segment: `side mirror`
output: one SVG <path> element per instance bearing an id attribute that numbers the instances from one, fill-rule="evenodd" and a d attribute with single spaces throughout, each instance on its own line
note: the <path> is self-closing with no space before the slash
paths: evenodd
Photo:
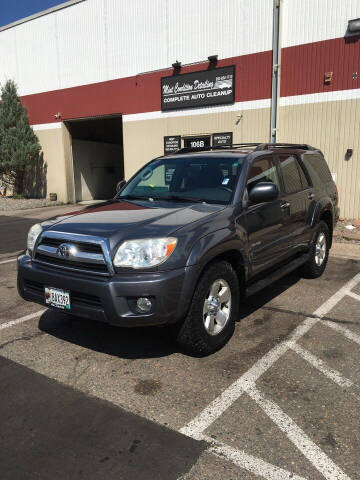
<path id="1" fill-rule="evenodd" d="M 278 186 L 271 182 L 260 182 L 252 187 L 249 193 L 249 198 L 250 202 L 254 204 L 272 201 L 278 197 L 279 193 Z"/>
<path id="2" fill-rule="evenodd" d="M 116 192 L 118 193 L 123 189 L 126 184 L 126 181 L 124 180 L 122 180 L 118 182 L 116 186 Z"/>

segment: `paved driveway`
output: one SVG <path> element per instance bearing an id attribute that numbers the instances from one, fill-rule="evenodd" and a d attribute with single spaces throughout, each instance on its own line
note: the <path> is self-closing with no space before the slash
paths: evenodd
<path id="1" fill-rule="evenodd" d="M 11 242 L 0 246 L 10 254 L 0 259 L 0 419 L 0 462 L 2 479 L 92 478 L 218 480 L 266 478 L 271 479 L 360 479 L 360 263 L 352 260 L 331 258 L 324 276 L 317 280 L 304 280 L 295 273 L 246 301 L 233 338 L 224 349 L 207 358 L 190 357 L 178 350 L 165 328 L 121 329 L 64 315 L 21 300 L 16 293 L 16 264 L 12 260 Z M 27 218 L 18 221 L 18 236 L 27 226 Z"/>

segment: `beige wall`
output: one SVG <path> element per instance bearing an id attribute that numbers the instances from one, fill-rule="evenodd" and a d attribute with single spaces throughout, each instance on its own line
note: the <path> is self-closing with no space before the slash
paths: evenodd
<path id="1" fill-rule="evenodd" d="M 336 182 L 339 190 L 341 215 L 347 218 L 360 218 L 360 99 L 354 99 L 289 106 L 279 108 L 278 131 L 278 141 L 307 143 L 322 150 L 329 165 L 331 172 L 336 174 Z M 347 148 L 353 149 L 353 155 L 349 161 L 344 160 Z"/>
<path id="2" fill-rule="evenodd" d="M 331 172 L 336 174 L 336 181 L 340 195 L 341 215 L 347 218 L 360 218 L 360 99 L 352 99 L 318 103 L 313 103 L 280 107 L 278 123 L 278 141 L 306 143 L 320 148 L 326 156 Z M 234 142 L 268 141 L 270 110 L 266 108 L 252 110 L 202 114 L 194 114 L 191 110 L 183 116 L 169 116 L 164 118 L 123 122 L 125 179 L 127 179 L 149 160 L 163 154 L 163 138 L 167 135 L 185 135 L 232 131 L 234 135 Z M 75 201 L 74 177 L 73 170 L 71 139 L 66 127 L 62 124 L 62 128 L 35 131 L 44 151 L 44 159 L 47 164 L 47 193 L 56 192 L 60 201 Z M 344 160 L 347 148 L 353 149 L 353 155 L 349 161 Z M 237 116 L 241 113 L 243 117 L 236 126 Z"/>
<path id="3" fill-rule="evenodd" d="M 64 126 L 62 128 L 39 130 L 34 130 L 40 142 L 44 156 L 44 161 L 47 166 L 47 196 L 51 193 L 56 193 L 59 201 L 67 202 L 72 200 L 69 196 L 68 188 L 71 183 L 70 177 L 68 173 L 69 167 L 65 160 L 69 157 L 66 154 L 66 143 L 64 138 L 65 132 L 63 132 Z"/>
<path id="4" fill-rule="evenodd" d="M 88 141 L 75 139 L 72 142 L 73 162 L 75 186 L 75 193 L 76 201 L 84 201 L 96 199 L 107 199 L 111 198 L 115 195 L 117 182 L 122 179 L 123 175 L 122 168 L 122 148 L 120 145 L 101 142 Z"/>
<path id="5" fill-rule="evenodd" d="M 166 117 L 159 119 L 128 121 L 123 121 L 125 178 L 127 179 L 143 165 L 155 157 L 163 154 L 164 148 L 164 136 L 173 135 L 212 134 L 211 133 L 233 131 L 233 142 L 258 142 L 267 141 L 269 134 L 270 109 L 265 108 L 242 111 L 237 111 L 209 114 L 194 115 L 192 111 L 182 116 Z M 237 117 L 240 113 L 244 116 L 236 126 Z"/>

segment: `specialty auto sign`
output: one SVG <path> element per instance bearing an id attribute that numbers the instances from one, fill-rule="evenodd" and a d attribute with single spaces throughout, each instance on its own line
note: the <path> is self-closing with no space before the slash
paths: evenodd
<path id="1" fill-rule="evenodd" d="M 228 66 L 230 67 L 219 68 L 208 70 L 161 78 L 161 105 L 162 111 L 187 108 L 234 103 L 235 99 L 235 66 Z"/>

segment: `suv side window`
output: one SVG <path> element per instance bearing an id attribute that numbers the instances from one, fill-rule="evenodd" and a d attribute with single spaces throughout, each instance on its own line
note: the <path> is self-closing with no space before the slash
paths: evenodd
<path id="1" fill-rule="evenodd" d="M 329 168 L 323 156 L 317 153 L 313 154 L 308 154 L 304 155 L 304 160 L 305 164 L 309 164 L 310 166 L 315 172 L 319 179 L 321 183 L 332 182 L 332 176 L 330 172 Z"/>
<path id="2" fill-rule="evenodd" d="M 300 168 L 303 174 L 305 183 L 308 183 L 302 170 L 295 156 L 293 155 L 279 156 L 280 164 L 280 168 L 283 180 L 285 191 L 288 194 L 297 192 L 302 190 L 307 187 L 305 185 L 303 188 L 303 184 L 300 171 Z"/>
<path id="3" fill-rule="evenodd" d="M 268 157 L 256 159 L 251 166 L 248 176 L 247 182 L 247 186 L 248 192 L 252 189 L 254 185 L 260 182 L 271 182 L 276 184 L 280 191 L 279 181 L 275 164 L 272 158 Z"/>

